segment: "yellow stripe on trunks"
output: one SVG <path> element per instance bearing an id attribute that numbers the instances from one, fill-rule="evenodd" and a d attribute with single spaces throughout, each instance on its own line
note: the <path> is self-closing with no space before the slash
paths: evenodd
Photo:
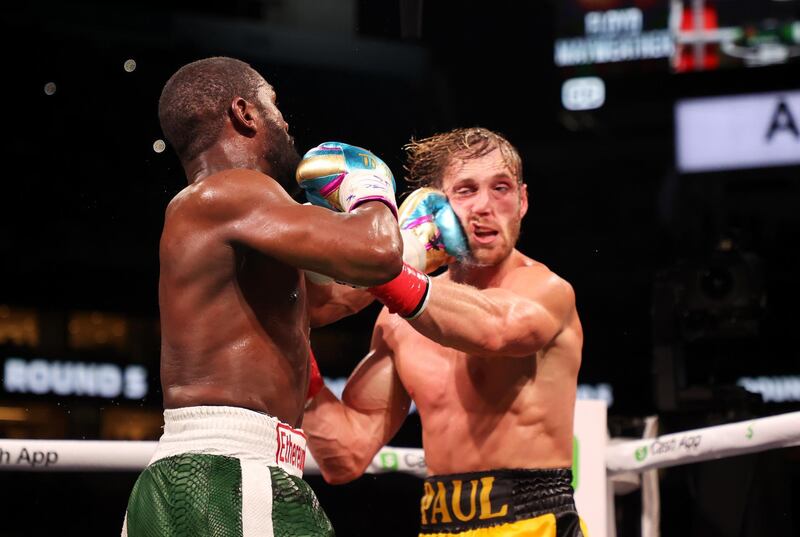
<path id="1" fill-rule="evenodd" d="M 420 534 L 420 537 L 521 537 L 555 537 L 557 529 L 555 516 L 551 513 L 549 513 L 535 518 L 489 527 L 473 529 L 456 533 L 432 533 Z"/>

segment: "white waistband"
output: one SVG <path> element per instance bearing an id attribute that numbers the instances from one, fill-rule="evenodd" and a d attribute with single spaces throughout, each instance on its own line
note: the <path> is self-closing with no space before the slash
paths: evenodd
<path id="1" fill-rule="evenodd" d="M 184 453 L 198 453 L 233 457 L 260 462 L 269 466 L 278 466 L 291 475 L 302 477 L 306 454 L 306 439 L 302 430 L 295 429 L 271 416 L 243 408 L 224 406 L 199 406 L 164 410 L 164 430 L 155 453 L 150 463 L 167 457 Z"/>

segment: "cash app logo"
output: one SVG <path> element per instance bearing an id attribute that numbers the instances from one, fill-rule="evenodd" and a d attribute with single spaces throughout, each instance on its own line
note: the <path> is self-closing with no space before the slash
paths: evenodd
<path id="1" fill-rule="evenodd" d="M 579 442 L 577 436 L 573 436 L 573 449 L 572 472 L 572 484 L 573 489 L 577 491 L 579 483 L 580 457 L 579 454 L 580 447 Z"/>
<path id="2" fill-rule="evenodd" d="M 637 461 L 640 462 L 644 461 L 647 457 L 648 453 L 648 449 L 647 446 L 641 446 L 635 450 L 634 456 Z"/>
<path id="3" fill-rule="evenodd" d="M 384 469 L 397 470 L 399 465 L 397 454 L 393 452 L 386 452 L 380 454 L 381 465 Z"/>
<path id="4" fill-rule="evenodd" d="M 745 435 L 747 440 L 751 440 L 754 435 L 753 425 L 751 424 L 747 426 L 746 433 Z"/>

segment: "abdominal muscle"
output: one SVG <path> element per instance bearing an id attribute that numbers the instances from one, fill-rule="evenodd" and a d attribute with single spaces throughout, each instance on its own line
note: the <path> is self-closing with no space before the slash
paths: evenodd
<path id="1" fill-rule="evenodd" d="M 423 337 L 412 330 L 396 340 L 403 342 L 395 348 L 395 365 L 401 380 L 415 402 L 421 417 L 423 429 L 423 444 L 429 474 L 436 475 L 504 468 L 545 468 L 570 467 L 572 460 L 572 428 L 576 379 L 557 354 L 561 351 L 557 346 L 526 358 L 481 358 L 443 347 Z"/>

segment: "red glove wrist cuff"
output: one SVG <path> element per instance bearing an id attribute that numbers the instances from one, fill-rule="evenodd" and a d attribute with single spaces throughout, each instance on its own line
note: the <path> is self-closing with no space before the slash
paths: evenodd
<path id="1" fill-rule="evenodd" d="M 391 313 L 397 313 L 407 319 L 413 319 L 419 316 L 424 310 L 427 304 L 430 288 L 430 279 L 426 274 L 405 263 L 399 275 L 390 281 L 367 290 L 385 305 Z"/>
<path id="2" fill-rule="evenodd" d="M 311 400 L 321 391 L 324 386 L 324 380 L 319 369 L 313 353 L 309 347 L 309 362 L 310 376 L 307 396 L 307 400 Z"/>

